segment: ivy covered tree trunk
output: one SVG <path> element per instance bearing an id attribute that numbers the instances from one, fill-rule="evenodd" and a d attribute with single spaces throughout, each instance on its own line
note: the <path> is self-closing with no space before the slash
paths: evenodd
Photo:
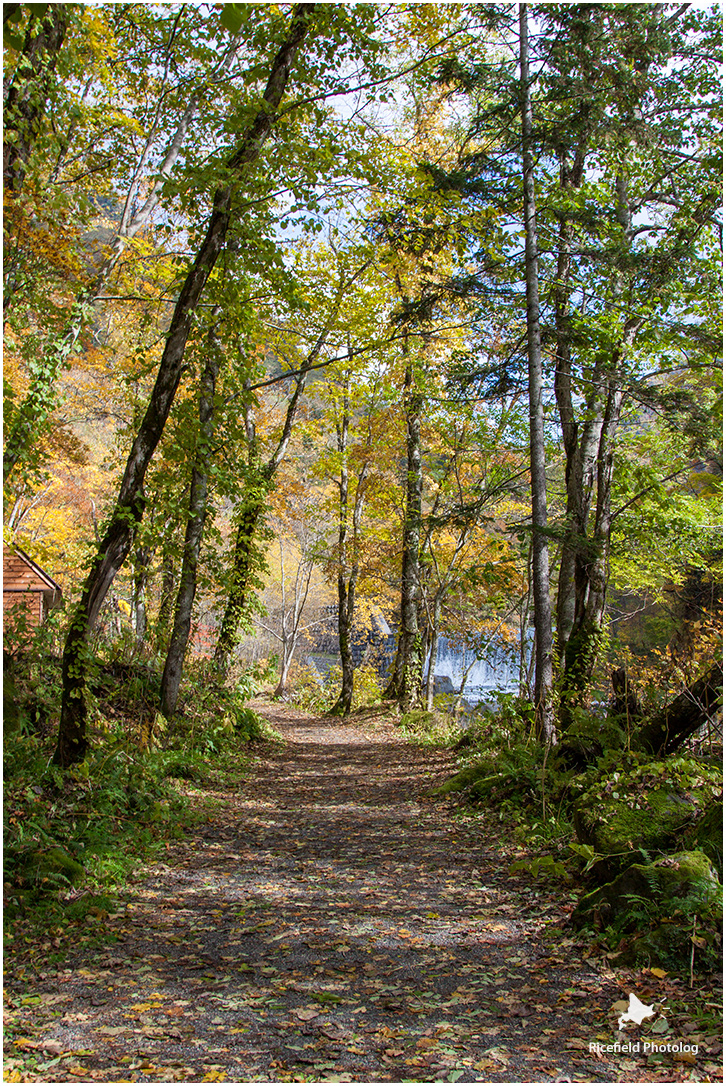
<path id="1" fill-rule="evenodd" d="M 250 590 L 257 586 L 257 574 L 262 564 L 256 537 L 265 517 L 268 495 L 274 484 L 275 475 L 286 454 L 300 402 L 310 372 L 325 345 L 347 289 L 363 269 L 359 269 L 353 276 L 341 282 L 325 326 L 301 366 L 293 395 L 288 405 L 280 438 L 274 452 L 263 466 L 259 464 L 259 453 L 254 424 L 248 412 L 245 420 L 248 450 L 248 483 L 237 518 L 238 524 L 234 546 L 230 590 L 214 655 L 215 667 L 223 679 L 228 674 L 239 635 L 239 629 L 247 608 Z"/>
<path id="2" fill-rule="evenodd" d="M 226 676 L 230 668 L 232 655 L 237 643 L 240 626 L 246 612 L 249 591 L 257 584 L 255 575 L 260 565 L 256 536 L 259 525 L 264 516 L 268 489 L 264 476 L 261 472 L 257 485 L 248 488 L 239 513 L 234 545 L 231 584 L 214 656 L 214 666 L 222 676 Z"/>
<path id="3" fill-rule="evenodd" d="M 257 157 L 275 122 L 276 112 L 284 92 L 294 58 L 307 32 L 313 5 L 302 4 L 294 8 L 291 28 L 287 39 L 275 57 L 263 96 L 263 105 L 243 135 L 237 149 L 226 164 L 231 181 L 216 191 L 205 237 L 182 287 L 175 307 L 150 402 L 130 452 L 118 497 L 74 614 L 64 649 L 62 672 L 63 692 L 58 741 L 54 761 L 65 768 L 84 759 L 88 743 L 86 727 L 87 718 L 86 687 L 88 638 L 113 579 L 127 557 L 135 527 L 142 517 L 144 505 L 143 487 L 146 471 L 163 432 L 181 377 L 185 349 L 197 307 L 226 239 L 232 217 L 232 203 L 235 184 Z"/>
<path id="4" fill-rule="evenodd" d="M 359 572 L 358 549 L 358 539 L 363 511 L 364 487 L 367 465 L 363 466 L 358 478 L 353 511 L 352 536 L 352 547 L 349 546 L 349 481 L 348 452 L 349 411 L 348 392 L 347 387 L 344 399 L 342 422 L 338 428 L 338 450 L 341 455 L 341 470 L 339 482 L 339 522 L 337 587 L 338 591 L 338 635 L 342 674 L 340 695 L 329 714 L 347 717 L 351 711 L 354 689 L 354 663 L 352 639 L 356 600 L 356 591 Z"/>
<path id="5" fill-rule="evenodd" d="M 528 365 L 530 420 L 530 459 L 532 506 L 532 592 L 534 607 L 535 641 L 535 680 L 534 689 L 537 732 L 547 746 L 556 741 L 553 707 L 553 655 L 547 531 L 547 500 L 544 425 L 543 382 L 538 271 L 538 250 L 532 145 L 532 110 L 530 89 L 527 4 L 519 4 L 520 45 L 520 81 L 522 104 L 522 161 L 524 200 Z"/>
<path id="6" fill-rule="evenodd" d="M 20 56 L 4 101 L 4 149 L 3 180 L 6 197 L 18 195 L 22 188 L 28 161 L 39 133 L 50 91 L 52 78 L 68 28 L 70 11 L 69 4 L 44 5 L 45 13 L 36 15 L 39 5 L 32 9 Z"/>
<path id="7" fill-rule="evenodd" d="M 172 632 L 161 682 L 161 710 L 164 716 L 171 717 L 176 711 L 185 655 L 190 635 L 193 607 L 197 585 L 197 572 L 204 526 L 207 515 L 209 466 L 214 426 L 214 397 L 222 355 L 213 327 L 208 336 L 206 358 L 200 381 L 199 402 L 199 433 L 191 480 L 188 517 L 185 535 L 184 552 Z"/>

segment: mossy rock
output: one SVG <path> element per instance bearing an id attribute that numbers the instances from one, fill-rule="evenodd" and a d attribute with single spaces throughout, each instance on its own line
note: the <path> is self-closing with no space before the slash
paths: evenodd
<path id="1" fill-rule="evenodd" d="M 698 822 L 686 835 L 686 845 L 692 847 L 696 847 L 704 852 L 708 857 L 722 880 L 723 877 L 723 800 L 721 799 L 710 805 Z"/>
<path id="2" fill-rule="evenodd" d="M 451 793 L 470 790 L 476 781 L 491 774 L 493 764 L 489 761 L 476 763 L 461 770 L 452 777 L 433 789 L 429 794 L 435 796 L 447 795 Z"/>
<path id="3" fill-rule="evenodd" d="M 575 927 L 594 926 L 617 926 L 633 912 L 632 898 L 638 898 L 657 906 L 664 916 L 678 907 L 678 902 L 696 891 L 706 896 L 718 894 L 720 889 L 718 877 L 706 854 L 698 849 L 663 857 L 651 864 L 633 864 L 609 883 L 585 895 L 578 904 L 572 915 L 572 922 Z"/>
<path id="4" fill-rule="evenodd" d="M 661 762 L 647 762 L 619 772 L 614 771 L 594 783 L 574 804 L 573 821 L 579 841 L 592 847 L 605 858 L 605 869 L 612 875 L 627 866 L 642 852 L 661 851 L 676 846 L 685 830 L 699 821 L 705 811 L 722 791 L 721 769 L 704 765 L 695 759 L 675 757 Z"/>
<path id="5" fill-rule="evenodd" d="M 68 883 L 74 885 L 82 879 L 85 873 L 84 868 L 61 848 L 55 847 L 50 849 L 31 853 L 27 858 L 21 870 L 24 881 L 39 886 L 45 885 L 49 890 Z"/>
<path id="6" fill-rule="evenodd" d="M 688 970 L 694 953 L 699 967 L 712 971 L 719 968 L 721 933 L 721 887 L 715 872 L 704 852 L 695 850 L 666 856 L 652 864 L 632 865 L 609 884 L 584 896 L 572 916 L 572 923 L 578 928 L 588 926 L 609 931 L 618 942 L 618 960 L 623 964 L 657 964 L 662 967 Z"/>

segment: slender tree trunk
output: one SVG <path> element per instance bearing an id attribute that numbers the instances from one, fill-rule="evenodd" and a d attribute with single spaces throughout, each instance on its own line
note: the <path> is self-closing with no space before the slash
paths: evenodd
<path id="1" fill-rule="evenodd" d="M 422 522 L 421 502 L 423 486 L 420 431 L 424 399 L 417 383 L 407 334 L 402 342 L 405 361 L 403 403 L 406 422 L 406 469 L 403 519 L 400 623 L 395 660 L 391 677 L 383 696 L 396 699 L 404 713 L 420 702 L 423 665 L 422 649 L 418 618 L 420 595 L 420 557 Z M 398 274 L 397 287 L 405 307 L 411 300 L 404 294 Z"/>
<path id="2" fill-rule="evenodd" d="M 86 657 L 88 636 L 115 575 L 127 556 L 134 528 L 144 512 L 143 484 L 146 471 L 164 429 L 180 379 L 185 349 L 197 306 L 226 239 L 231 219 L 233 186 L 232 182 L 216 192 L 205 238 L 183 285 L 175 308 L 150 403 L 130 453 L 116 505 L 89 574 L 73 618 L 65 646 L 62 671 L 63 693 L 58 743 L 53 759 L 64 768 L 84 759 L 87 747 L 86 722 Z M 275 122 L 275 112 L 282 98 L 294 58 L 307 31 L 314 4 L 300 4 L 295 7 L 289 36 L 275 57 L 263 97 L 264 105 L 246 131 L 226 166 L 233 178 L 239 178 L 256 159 Z"/>
<path id="3" fill-rule="evenodd" d="M 349 423 L 348 387 L 346 387 L 342 421 L 338 431 L 338 449 L 341 454 L 341 471 L 339 483 L 339 528 L 338 551 L 338 635 L 342 674 L 340 695 L 329 714 L 347 717 L 351 712 L 354 689 L 354 663 L 352 641 L 357 582 L 359 572 L 358 549 L 358 537 L 362 518 L 364 495 L 364 482 L 368 465 L 364 466 L 358 478 L 353 513 L 353 537 L 351 549 L 348 541 L 349 493 L 349 472 L 347 456 Z"/>
<path id="4" fill-rule="evenodd" d="M 168 718 L 176 711 L 184 659 L 190 635 L 193 605 L 196 593 L 198 564 L 205 521 L 207 516 L 209 464 L 214 427 L 214 399 L 217 379 L 223 355 L 213 327 L 208 334 L 206 358 L 200 381 L 199 402 L 199 433 L 191 480 L 188 518 L 185 536 L 184 552 L 172 632 L 161 682 L 161 712 Z M 214 318 L 219 314 L 215 309 Z"/>
<path id="5" fill-rule="evenodd" d="M 422 496 L 421 421 L 423 406 L 423 397 L 417 386 L 411 363 L 407 366 L 404 390 L 406 409 L 407 443 L 407 467 L 403 543 L 401 607 L 401 686 L 398 698 L 401 709 L 406 712 L 420 702 L 423 663 L 421 640 L 418 619 L 420 564 L 420 545 L 422 522 Z"/>
<path id="6" fill-rule="evenodd" d="M 435 690 L 435 671 L 438 653 L 440 617 L 441 611 L 441 599 L 437 591 L 434 598 L 431 618 L 429 643 L 430 651 L 426 687 L 426 708 L 429 712 L 433 710 Z"/>
<path id="7" fill-rule="evenodd" d="M 290 667 L 296 645 L 285 635 L 283 635 L 280 672 L 278 683 L 274 693 L 274 697 L 281 697 L 285 694 L 286 690 Z"/>
<path id="8" fill-rule="evenodd" d="M 552 700 L 553 668 L 552 624 L 549 577 L 549 558 L 547 538 L 547 504 L 541 338 L 539 311 L 538 252 L 532 144 L 532 111 L 529 74 L 527 4 L 519 4 L 520 43 L 520 69 L 522 104 L 522 127 L 528 358 L 529 362 L 530 450 L 532 500 L 532 566 L 535 633 L 535 709 L 538 734 L 546 745 L 556 742 Z"/>
<path id="9" fill-rule="evenodd" d="M 133 604 L 135 637 L 137 652 L 143 648 L 146 638 L 148 624 L 146 606 L 146 590 L 148 578 L 148 569 L 151 553 L 149 547 L 138 547 L 135 554 L 133 581 Z"/>
<path id="10" fill-rule="evenodd" d="M 154 645 L 157 652 L 167 645 L 168 633 L 173 611 L 176 574 L 173 557 L 167 554 L 162 560 L 162 574 L 159 607 L 154 630 Z"/>
<path id="11" fill-rule="evenodd" d="M 612 516 L 611 504 L 616 433 L 619 425 L 626 380 L 624 363 L 643 321 L 635 316 L 624 321 L 620 340 L 609 353 L 601 352 L 591 367 L 583 419 L 578 430 L 574 423 L 573 397 L 568 373 L 556 381 L 556 394 L 565 437 L 567 502 L 565 536 L 559 582 L 557 620 L 560 661 L 560 722 L 565 731 L 571 724 L 573 710 L 585 700 L 602 642 L 608 582 Z M 621 227 L 623 249 L 628 251 L 632 238 L 632 225 L 625 180 L 618 178 L 618 220 Z M 563 320 L 558 331 L 558 355 L 560 359 L 568 357 L 569 346 L 567 322 Z M 616 280 L 616 299 L 624 297 L 626 286 L 619 275 Z"/>

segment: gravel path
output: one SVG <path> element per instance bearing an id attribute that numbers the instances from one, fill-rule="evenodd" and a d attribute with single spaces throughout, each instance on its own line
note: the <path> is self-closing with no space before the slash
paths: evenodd
<path id="1" fill-rule="evenodd" d="M 119 937 L 111 952 L 83 949 L 71 966 L 40 978 L 33 1045 L 46 1056 L 36 1081 L 419 1082 L 681 1081 L 681 1067 L 649 1067 L 643 1058 L 598 1057 L 589 1052 L 590 1042 L 612 1043 L 616 1017 L 611 1004 L 627 995 L 627 976 L 589 958 L 558 923 L 567 916 L 560 896 L 548 897 L 526 876 L 511 877 L 498 820 L 464 817 L 449 803 L 426 795 L 452 768 L 452 754 L 423 751 L 371 724 L 341 725 L 263 702 L 257 707 L 287 740 L 264 748 L 253 776 L 191 838 L 169 845 L 164 863 L 145 870 L 122 911 L 107 922 Z"/>

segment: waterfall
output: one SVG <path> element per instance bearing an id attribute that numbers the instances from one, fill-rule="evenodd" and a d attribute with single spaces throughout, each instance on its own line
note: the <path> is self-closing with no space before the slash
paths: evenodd
<path id="1" fill-rule="evenodd" d="M 458 692 L 466 669 L 471 665 L 464 688 L 464 695 L 469 702 L 489 700 L 497 693 L 519 693 L 520 679 L 519 647 L 515 645 L 508 648 L 492 645 L 485 659 L 477 660 L 474 652 L 442 636 L 439 641 L 435 670 L 436 689 L 445 692 Z M 532 652 L 533 631 L 526 631 L 525 638 L 528 657 Z"/>

